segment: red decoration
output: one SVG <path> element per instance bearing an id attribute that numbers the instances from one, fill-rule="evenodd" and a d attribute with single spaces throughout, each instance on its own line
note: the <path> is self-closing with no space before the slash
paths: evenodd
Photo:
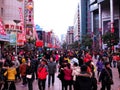
<path id="1" fill-rule="evenodd" d="M 112 46 L 112 50 L 114 50 L 114 46 Z"/>
<path id="2" fill-rule="evenodd" d="M 36 46 L 38 47 L 42 47 L 43 45 L 43 41 L 41 39 L 40 41 L 36 41 Z"/>
<path id="3" fill-rule="evenodd" d="M 6 24 L 5 27 L 5 29 L 8 29 L 9 28 L 9 24 Z"/>
<path id="4" fill-rule="evenodd" d="M 4 28 L 1 18 L 0 20 L 0 34 L 5 35 L 6 35 L 6 33 L 4 29 Z"/>
<path id="5" fill-rule="evenodd" d="M 31 2 L 30 1 L 26 7 L 28 10 L 32 11 L 33 7 L 33 3 Z"/>
<path id="6" fill-rule="evenodd" d="M 51 44 L 49 42 L 47 46 L 50 48 L 52 48 L 54 46 Z"/>
<path id="7" fill-rule="evenodd" d="M 114 28 L 111 28 L 111 33 L 114 33 Z"/>

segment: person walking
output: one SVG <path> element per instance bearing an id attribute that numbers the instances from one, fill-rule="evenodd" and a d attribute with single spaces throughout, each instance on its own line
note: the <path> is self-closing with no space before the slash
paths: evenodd
<path id="1" fill-rule="evenodd" d="M 46 80 L 48 73 L 47 61 L 43 59 L 40 61 L 40 65 L 39 63 L 37 71 L 38 81 L 38 86 L 39 90 L 45 90 L 46 82 Z"/>
<path id="2" fill-rule="evenodd" d="M 65 65 L 67 66 L 64 67 L 63 73 L 64 71 L 64 76 L 65 86 L 65 90 L 67 90 L 69 85 L 69 90 L 72 90 L 73 79 L 72 76 L 72 70 L 70 64 L 69 63 Z"/>
<path id="3" fill-rule="evenodd" d="M 21 81 L 20 73 L 19 69 L 20 63 L 17 56 L 15 56 L 15 59 L 11 62 L 13 62 L 17 72 L 16 77 L 15 79 L 17 79 L 14 81 L 19 82 Z"/>
<path id="4" fill-rule="evenodd" d="M 16 90 L 15 81 L 15 77 L 17 73 L 15 66 L 14 68 L 14 63 L 11 62 L 9 65 L 8 69 L 7 70 L 4 74 L 5 77 L 6 75 L 7 79 L 7 83 L 9 86 L 8 85 L 8 90 Z"/>
<path id="5" fill-rule="evenodd" d="M 120 57 L 118 61 L 117 59 L 117 66 L 119 77 L 120 79 Z"/>
<path id="6" fill-rule="evenodd" d="M 76 78 L 80 73 L 80 66 L 76 63 L 74 63 L 72 69 L 73 82 L 73 84 L 74 90 L 77 90 L 76 82 Z"/>
<path id="7" fill-rule="evenodd" d="M 26 76 L 26 72 L 27 64 L 25 58 L 23 58 L 22 61 L 22 63 L 19 68 L 21 77 L 22 79 L 22 86 L 25 86 L 27 83 Z"/>
<path id="8" fill-rule="evenodd" d="M 34 71 L 34 67 L 32 66 L 30 58 L 28 58 L 28 60 L 26 70 L 26 76 L 28 84 L 28 90 L 33 90 L 33 83 L 34 75 L 33 77 Z"/>
<path id="9" fill-rule="evenodd" d="M 96 63 L 97 71 L 97 76 L 99 77 L 101 70 L 102 72 L 103 66 L 103 59 L 101 58 L 100 57 Z"/>
<path id="10" fill-rule="evenodd" d="M 76 90 L 92 90 L 92 81 L 91 77 L 92 75 L 91 74 L 87 72 L 87 68 L 88 66 L 84 64 L 84 65 L 81 66 L 81 71 L 79 75 L 77 76 L 76 81 Z"/>
<path id="11" fill-rule="evenodd" d="M 99 78 L 99 82 L 103 83 L 102 84 L 101 90 L 105 90 L 107 87 L 107 90 L 111 90 L 111 85 L 112 85 L 110 81 L 113 77 L 112 73 L 112 69 L 110 67 L 110 63 L 109 62 L 105 62 L 105 66 L 102 70 Z"/>
<path id="12" fill-rule="evenodd" d="M 48 87 L 50 87 L 51 81 L 51 77 L 52 79 L 52 87 L 54 85 L 55 77 L 56 67 L 56 63 L 54 58 L 52 57 L 50 57 L 50 62 L 48 64 Z"/>
<path id="13" fill-rule="evenodd" d="M 2 86 L 4 86 L 5 80 L 4 74 L 5 70 L 3 68 L 3 63 L 0 59 L 0 90 L 2 90 Z"/>

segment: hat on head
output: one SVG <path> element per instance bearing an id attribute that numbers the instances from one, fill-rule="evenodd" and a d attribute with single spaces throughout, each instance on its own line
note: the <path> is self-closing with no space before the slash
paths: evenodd
<path id="1" fill-rule="evenodd" d="M 26 61 L 24 57 L 22 60 L 22 63 L 25 63 Z"/>

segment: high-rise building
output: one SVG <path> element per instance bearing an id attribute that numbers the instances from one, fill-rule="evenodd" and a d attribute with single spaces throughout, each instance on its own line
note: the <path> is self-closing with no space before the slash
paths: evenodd
<path id="1" fill-rule="evenodd" d="M 101 35 L 102 33 L 102 35 L 106 33 L 107 32 L 112 32 L 116 33 L 116 34 L 119 39 L 120 35 L 120 8 L 119 10 L 120 6 L 120 0 L 90 0 L 90 4 L 91 20 L 91 29 L 93 33 L 94 48 L 100 48 L 100 49 L 104 47 L 104 45 L 101 38 L 102 38 Z"/>
<path id="2" fill-rule="evenodd" d="M 73 34 L 74 32 L 74 41 L 79 41 L 80 39 L 80 13 L 79 4 L 78 4 L 74 17 L 74 24 L 73 22 L 74 26 L 72 27 L 74 27 L 73 32 L 74 30 Z"/>
<path id="3" fill-rule="evenodd" d="M 82 42 L 82 38 L 84 34 L 85 35 L 88 33 L 86 32 L 90 30 L 90 25 L 89 26 L 89 28 L 87 28 L 88 24 L 91 24 L 90 23 L 90 20 L 89 23 L 87 21 L 88 19 L 87 15 L 88 16 L 89 7 L 88 9 L 89 3 L 88 5 L 89 1 L 88 3 L 89 0 L 79 0 L 78 4 L 74 18 L 74 26 L 73 24 L 74 28 L 74 41 L 78 41 Z"/>
<path id="4" fill-rule="evenodd" d="M 9 30 L 14 31 L 16 28 L 20 30 L 21 28 L 21 21 L 17 27 L 16 24 L 14 21 L 15 20 L 20 20 L 20 8 L 24 9 L 23 8 L 23 3 L 20 2 L 16 0 L 1 0 L 0 4 L 1 8 L 0 7 L 1 12 L 0 10 L 1 14 L 0 18 L 2 18 L 3 23 L 5 27 L 5 29 L 11 31 Z"/>
<path id="5" fill-rule="evenodd" d="M 68 45 L 72 44 L 74 41 L 74 37 L 73 30 L 74 32 L 73 28 L 74 30 L 73 26 L 69 26 L 67 32 L 66 40 L 67 44 Z"/>
<path id="6" fill-rule="evenodd" d="M 10 37 L 10 42 L 11 41 L 14 41 L 15 43 L 16 33 L 16 29 L 18 33 L 17 36 L 18 38 L 17 39 L 20 41 L 19 39 L 24 39 L 24 41 L 27 37 L 27 39 L 32 38 L 34 37 L 35 38 L 34 34 L 33 30 L 34 24 L 34 8 L 33 10 L 34 5 L 33 0 L 0 0 L 0 18 L 1 18 L 5 29 L 8 34 L 10 34 L 11 37 L 15 37 L 14 38 L 15 39 L 14 40 L 11 40 L 11 39 L 13 39 L 13 38 L 11 38 Z M 18 37 L 23 37 L 21 38 Z"/>

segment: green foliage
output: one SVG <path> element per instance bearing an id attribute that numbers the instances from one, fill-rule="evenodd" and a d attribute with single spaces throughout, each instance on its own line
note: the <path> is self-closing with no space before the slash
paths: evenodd
<path id="1" fill-rule="evenodd" d="M 81 45 L 85 47 L 91 48 L 93 43 L 93 41 L 90 35 L 84 35 L 82 41 Z"/>
<path id="2" fill-rule="evenodd" d="M 114 45 L 117 45 L 119 41 L 119 39 L 115 33 L 108 32 L 106 33 L 102 36 L 103 43 L 106 44 L 107 44 L 108 47 L 110 47 Z"/>
<path id="3" fill-rule="evenodd" d="M 65 42 L 62 44 L 62 48 L 65 49 L 67 48 L 67 43 Z"/>

